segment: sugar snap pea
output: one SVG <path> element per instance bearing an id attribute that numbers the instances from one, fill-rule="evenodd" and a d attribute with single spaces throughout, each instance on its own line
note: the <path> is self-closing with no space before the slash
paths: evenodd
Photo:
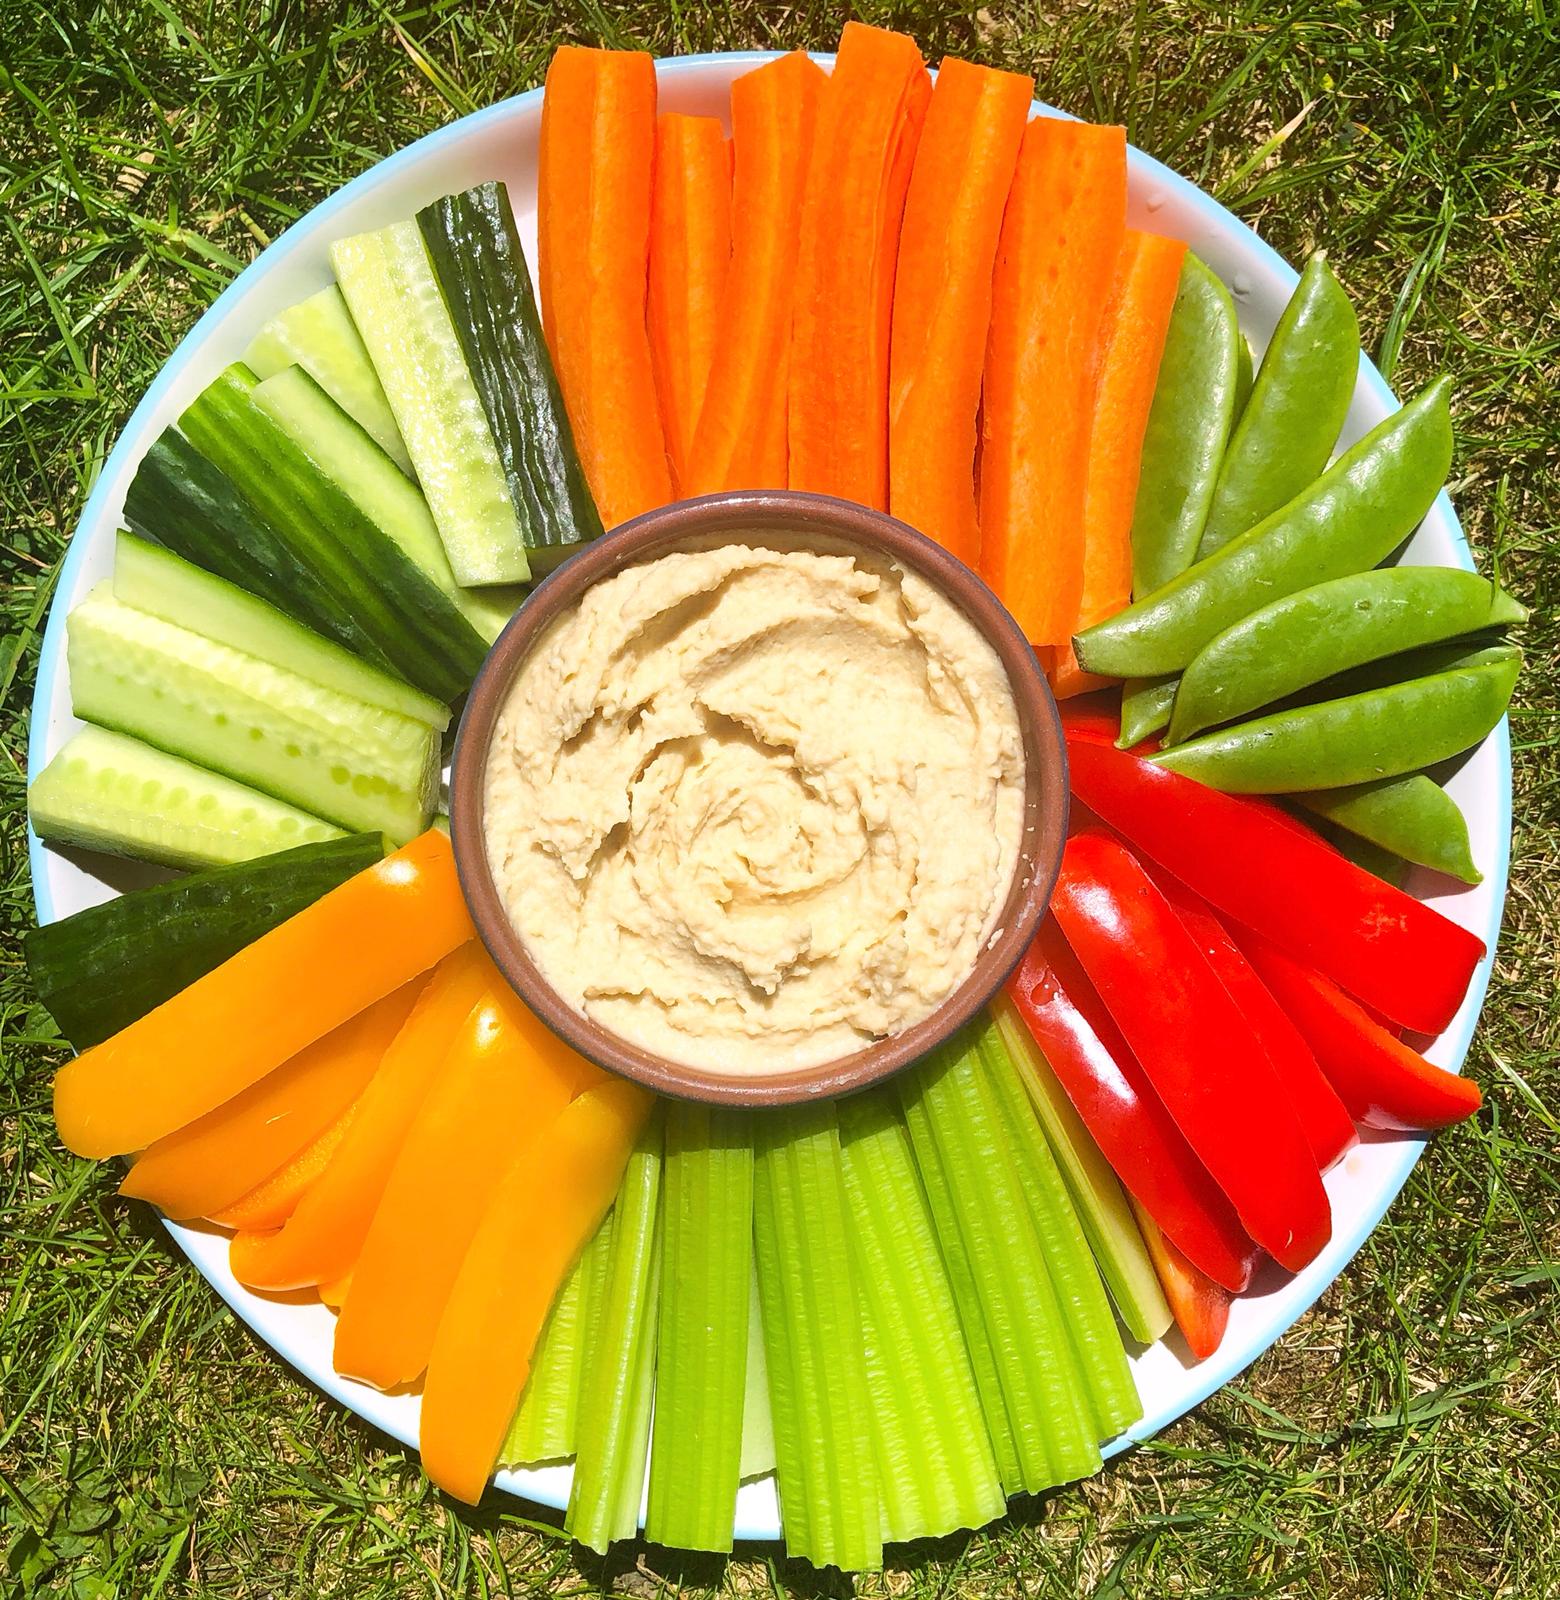
<path id="1" fill-rule="evenodd" d="M 1239 621 L 1207 643 L 1186 669 L 1175 696 L 1166 744 L 1177 744 L 1210 727 L 1235 720 L 1355 666 L 1484 629 L 1524 620 L 1526 610 L 1491 581 L 1457 568 L 1393 567 L 1333 579 L 1279 599 Z"/>
<path id="2" fill-rule="evenodd" d="M 1411 532 L 1431 506 L 1451 463 L 1452 440 L 1446 380 L 1441 378 L 1371 431 L 1294 500 L 1153 594 L 1076 636 L 1075 651 L 1085 670 L 1114 677 L 1149 677 L 1183 670 L 1210 639 L 1270 601 L 1328 579 L 1373 568 Z"/>
<path id="3" fill-rule="evenodd" d="M 1326 466 L 1348 411 L 1358 375 L 1360 345 L 1356 314 L 1321 251 L 1310 257 L 1262 359 L 1249 400 L 1231 436 L 1198 550 L 1199 557 L 1213 553 L 1298 495 Z"/>
<path id="4" fill-rule="evenodd" d="M 1156 762 L 1217 789 L 1233 793 L 1292 793 L 1335 788 L 1411 772 L 1460 753 L 1477 743 L 1498 723 L 1509 701 L 1521 661 L 1521 652 L 1513 646 L 1499 646 L 1447 657 L 1443 669 L 1360 693 L 1292 708 L 1208 734 L 1153 756 Z"/>
<path id="5" fill-rule="evenodd" d="M 1171 676 L 1127 680 L 1123 687 L 1118 748 L 1129 749 L 1166 727 L 1171 717 L 1179 679 Z"/>
<path id="6" fill-rule="evenodd" d="M 1470 884 L 1478 884 L 1483 877 L 1473 862 L 1467 825 L 1463 813 L 1445 789 L 1421 772 L 1335 789 L 1296 795 L 1296 802 L 1307 811 L 1407 861 L 1429 867 Z"/>
<path id="7" fill-rule="evenodd" d="M 1357 866 L 1397 888 L 1403 887 L 1408 875 L 1410 863 L 1371 841 L 1352 833 L 1320 817 L 1312 817 L 1311 821 L 1319 833 L 1343 855 Z"/>

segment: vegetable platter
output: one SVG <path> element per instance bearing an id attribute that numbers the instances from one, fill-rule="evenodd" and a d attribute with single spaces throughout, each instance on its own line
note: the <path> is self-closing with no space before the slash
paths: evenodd
<path id="1" fill-rule="evenodd" d="M 1438 646 L 1448 639 L 1519 619 L 1501 609 L 1500 593 L 1455 578 L 1428 580 L 1434 586 L 1422 593 L 1380 574 L 1361 577 L 1346 567 L 1318 570 L 1289 584 L 1299 595 L 1276 617 L 1260 611 L 1257 623 L 1239 609 L 1205 627 L 1209 611 L 1196 588 L 1229 590 L 1229 572 L 1239 579 L 1251 535 L 1232 538 L 1227 548 L 1235 553 L 1212 579 L 1177 575 L 1195 556 L 1219 557 L 1219 551 L 1188 549 L 1138 588 L 1171 594 L 1169 601 L 1157 595 L 1113 616 L 1128 598 L 1124 593 L 1097 616 L 1079 615 L 1074 595 L 1067 617 L 1054 618 L 1028 635 L 1053 653 L 1059 694 L 1078 687 L 1077 673 L 1106 672 L 1128 678 L 1135 733 L 1143 737 L 1166 736 L 1163 766 L 1110 750 L 1117 728 L 1081 700 L 1068 711 L 1075 791 L 1109 825 L 1158 858 L 1162 867 L 1182 871 L 1151 841 L 1136 834 L 1139 823 L 1153 832 L 1152 816 L 1145 822 L 1137 802 L 1155 785 L 1200 780 L 1198 804 L 1204 845 L 1227 823 L 1280 864 L 1298 847 L 1283 824 L 1285 815 L 1217 792 L 1306 789 L 1300 769 L 1320 748 L 1332 759 L 1350 740 L 1382 740 L 1378 727 L 1395 709 L 1412 717 L 1429 703 L 1444 726 L 1477 730 L 1478 742 L 1444 784 L 1467 823 L 1470 862 L 1457 856 L 1455 864 L 1465 879 L 1479 880 L 1462 887 L 1443 874 L 1414 869 L 1407 887 L 1483 945 L 1480 959 L 1467 955 L 1473 941 L 1464 941 L 1455 980 L 1433 1003 L 1428 1002 L 1419 1025 L 1433 1029 L 1433 1037 L 1409 1036 L 1435 1067 L 1457 1072 L 1467 1054 L 1499 932 L 1510 826 L 1509 746 L 1503 720 L 1496 723 L 1515 669 L 1515 654 L 1503 647 L 1449 656 L 1444 651 L 1425 666 L 1427 676 L 1396 692 L 1421 697 L 1387 704 L 1384 719 L 1379 684 L 1356 685 L 1376 721 L 1293 698 L 1330 671 L 1371 672 L 1371 651 L 1353 650 L 1340 629 L 1337 661 L 1325 662 L 1312 675 L 1288 680 L 1274 665 L 1287 644 L 1316 631 L 1317 580 L 1332 580 L 1346 585 L 1329 617 L 1341 607 L 1376 607 L 1390 619 L 1396 616 L 1403 647 Z M 309 448 L 325 425 L 337 426 L 342 413 L 323 408 L 306 380 L 287 377 L 285 351 L 279 363 L 284 379 L 234 368 L 236 362 L 256 359 L 255 336 L 291 307 L 326 288 L 335 278 L 358 316 L 374 321 L 366 308 L 398 271 L 396 250 L 409 250 L 418 262 L 429 260 L 446 300 L 479 310 L 484 290 L 476 275 L 464 281 L 462 251 L 455 247 L 474 238 L 487 239 L 476 257 L 502 265 L 508 221 L 486 209 L 493 179 L 506 186 L 519 238 L 535 273 L 539 152 L 543 99 L 540 89 L 467 117 L 382 161 L 305 217 L 253 263 L 204 316 L 148 390 L 100 474 L 62 569 L 43 646 L 30 743 L 28 779 L 37 780 L 80 727 L 72 712 L 72 690 L 107 728 L 119 729 L 175 749 L 179 737 L 148 705 L 128 704 L 115 668 L 120 653 L 161 648 L 165 659 L 174 652 L 159 642 L 157 606 L 217 603 L 225 607 L 226 625 L 257 641 L 253 649 L 305 649 L 293 633 L 279 633 L 274 613 L 239 594 L 246 581 L 242 571 L 234 579 L 240 588 L 213 587 L 201 574 L 134 538 L 118 541 L 120 527 L 143 520 L 155 536 L 176 549 L 168 510 L 203 468 L 169 456 L 161 482 L 172 498 L 150 502 L 132 485 L 155 444 L 176 421 L 198 448 L 219 455 L 238 435 L 234 419 L 250 416 L 250 385 L 260 394 L 258 405 L 295 442 L 286 449 Z M 321 946 L 350 942 L 353 930 L 393 913 L 391 890 L 429 880 L 429 902 L 406 921 L 405 939 L 427 942 L 426 967 L 459 944 L 460 932 L 439 920 L 457 918 L 438 834 L 422 832 L 433 799 L 441 704 L 457 696 L 444 674 L 465 671 L 491 637 L 506 603 L 497 585 L 515 583 L 546 569 L 569 550 L 572 537 L 590 538 L 595 506 L 565 456 L 520 462 L 497 450 L 484 483 L 469 475 L 446 499 L 430 468 L 440 449 L 437 440 L 403 429 L 375 428 L 371 407 L 354 414 L 388 459 L 409 451 L 438 520 L 438 534 L 449 557 L 438 582 L 420 576 L 392 550 L 384 553 L 383 582 L 360 611 L 326 590 L 314 599 L 295 588 L 286 597 L 307 612 L 311 625 L 328 634 L 333 626 L 363 661 L 309 643 L 310 683 L 331 679 L 333 690 L 375 710 L 350 754 L 366 763 L 381 759 L 380 767 L 366 767 L 343 798 L 318 773 L 280 778 L 269 744 L 268 766 L 246 753 L 242 743 L 209 731 L 211 762 L 285 796 L 256 820 L 253 805 L 246 826 L 290 830 L 288 842 L 308 845 L 307 867 L 269 884 L 246 875 L 243 894 L 223 900 L 229 948 L 202 963 L 185 934 L 170 934 L 169 970 L 177 972 L 181 961 L 194 961 L 191 977 L 264 929 L 277 929 L 277 918 L 332 888 L 312 909 L 333 908 L 310 923 L 308 909 L 282 926 L 288 957 L 295 964 Z M 1090 1470 L 1086 1459 L 1097 1439 L 1107 1456 L 1154 1434 L 1253 1362 L 1339 1276 L 1404 1183 L 1424 1142 L 1402 1134 L 1368 1130 L 1325 1174 L 1325 1201 L 1331 1208 L 1331 1229 L 1313 1240 L 1291 1240 L 1299 1270 L 1289 1275 L 1271 1261 L 1229 1307 L 1227 1328 L 1204 1360 L 1195 1360 L 1179 1338 L 1133 1346 L 1128 1384 L 1106 1371 L 1091 1399 L 1098 1428 L 1079 1457 L 1078 1472 L 1063 1465 L 1052 1482 Z M 1125 214 L 1128 227 L 1184 242 L 1228 289 L 1238 310 L 1239 328 L 1259 360 L 1302 279 L 1249 229 L 1183 179 L 1134 149 L 1125 158 Z M 406 1376 L 389 1357 L 377 1369 L 366 1355 L 359 1364 L 384 1379 L 384 1389 L 345 1378 L 333 1358 L 337 1319 L 324 1302 L 269 1297 L 247 1291 L 232 1274 L 228 1234 L 201 1225 L 169 1225 L 175 1240 L 249 1326 L 329 1394 L 375 1425 L 412 1446 L 418 1442 L 421 1398 L 396 1380 Z M 674 1148 L 679 1137 L 703 1139 L 721 1148 L 719 1129 L 689 1132 L 694 1113 L 678 1112 L 667 1122 L 666 1205 L 683 1207 L 690 1216 L 713 1191 L 716 1197 L 758 1192 L 758 1284 L 784 1252 L 786 1225 L 800 1221 L 796 1196 L 806 1191 L 804 1170 L 786 1176 L 785 1163 L 803 1165 L 817 1156 L 805 1128 L 784 1148 L 758 1127 L 752 1162 L 708 1163 L 691 1169 L 710 1191 L 687 1187 L 694 1180 L 678 1176 Z M 1106 829 L 1085 827 L 1070 846 L 1057 905 L 1057 922 L 1144 1061 L 1152 1056 L 1155 1019 L 1133 1010 L 1133 995 L 1123 993 L 1118 1011 L 1112 988 L 1108 938 L 1091 921 L 1090 885 L 1119 882 L 1124 895 L 1136 888 L 1143 871 Z M 855 1153 L 845 1166 L 845 1184 L 857 1186 L 858 1198 L 905 1181 L 915 1188 L 914 1169 L 906 1165 L 913 1145 L 918 1160 L 927 1154 L 919 1117 L 957 1114 L 958 1074 L 949 1072 L 938 1093 L 945 1095 L 941 1111 L 934 1093 L 913 1104 L 913 1091 L 905 1091 L 910 1143 L 874 1122 L 885 1102 L 843 1102 L 839 1112 L 841 1134 Z M 46 848 L 35 835 L 30 842 L 39 920 L 46 925 L 106 901 L 146 880 L 142 868 L 73 849 Z M 728 125 L 732 83 L 775 58 L 761 54 L 696 57 L 654 64 L 659 110 L 720 119 Z M 1318 408 L 1334 407 L 1341 451 L 1371 434 L 1397 412 L 1397 402 L 1371 363 L 1361 356 L 1352 364 L 1352 344 L 1342 377 L 1333 368 L 1331 396 L 1319 395 Z M 1308 987 L 1307 973 L 1283 953 L 1242 931 L 1234 960 L 1245 973 L 1255 969 L 1296 1017 L 1306 1015 L 1315 1023 L 1314 1042 L 1338 1012 L 1328 1013 L 1326 988 Z M 1324 494 L 1309 486 L 1327 464 L 1332 440 L 1318 441 L 1316 457 L 1293 484 L 1265 483 L 1270 464 L 1258 458 L 1225 502 L 1245 494 L 1253 504 L 1221 507 L 1228 525 L 1220 538 L 1246 529 L 1278 505 L 1280 518 L 1306 494 Z M 1417 526 L 1403 559 L 1408 565 L 1473 570 L 1473 563 L 1450 502 L 1443 492 L 1408 513 L 1403 533 Z M 412 1000 L 404 991 L 364 990 L 365 1002 L 373 1001 L 354 1023 L 361 1037 L 326 1064 L 341 1094 L 361 1085 L 360 1063 L 406 1022 Z M 770 1476 L 744 1481 L 736 1497 L 735 1519 L 724 1528 L 691 1528 L 685 1543 L 708 1537 L 717 1549 L 724 1538 L 775 1539 L 783 1534 L 778 1495 Z M 1025 990 L 1032 966 L 1021 969 L 1010 1005 L 979 1049 L 1014 1063 L 1030 1049 L 1021 1025 L 1010 1031 L 1020 1013 L 1040 1039 L 1044 1026 L 1044 983 Z M 611 1102 L 614 1090 L 592 1081 L 574 1085 L 567 1115 L 590 1102 L 599 1113 L 599 1128 L 589 1122 L 595 1111 L 574 1114 L 573 1133 L 588 1152 L 593 1138 L 605 1148 L 633 1119 Z M 554 1507 L 566 1507 L 574 1470 L 566 1463 L 499 1471 L 496 1482 L 505 1490 Z M 489 537 L 493 526 L 505 527 L 510 516 L 506 493 L 518 494 L 517 483 L 550 484 L 551 505 L 568 509 L 550 528 L 545 506 L 523 541 Z M 1018 547 L 1010 538 L 987 575 L 1021 620 L 1044 614 L 1052 591 L 1005 567 Z M 68 1093 L 58 1101 L 63 1131 L 68 1116 L 74 1120 L 73 1148 L 102 1155 L 134 1151 L 180 1123 L 146 1124 L 146 1138 L 121 1131 L 94 1149 L 90 1135 L 91 1107 L 73 1107 Z M 62 991 L 50 1002 L 61 1025 L 70 1032 L 71 1002 L 63 988 L 110 973 L 99 952 L 58 942 L 55 947 Z M 113 989 L 110 998 L 94 1002 L 77 1044 L 94 1044 L 172 991 L 138 997 Z M 614 1269 L 590 1264 L 605 1252 L 592 1245 L 565 1289 L 559 1309 L 593 1295 L 610 1297 Z M 825 460 L 841 454 L 841 440 L 825 429 L 792 426 L 791 455 Z M 1176 940 L 1208 909 L 1169 884 Z M 360 835 L 380 831 L 404 848 L 383 866 L 360 871 L 378 850 L 366 850 Z M 1309 267 L 1303 294 L 1313 294 L 1318 318 L 1341 316 L 1335 305 L 1329 311 L 1322 267 Z M 1000 1512 L 1001 1499 L 973 1491 L 959 1515 L 973 1524 Z M 726 1311 L 744 1317 L 745 1265 L 719 1287 Z M 998 529 L 1026 514 L 1024 506 L 982 501 L 982 522 Z M 685 429 L 667 428 L 673 466 L 698 476 L 687 467 L 687 452 L 699 453 Z M 776 1433 L 772 1446 L 786 1472 L 787 1418 L 783 1414 L 784 1386 L 774 1387 Z M 618 1192 L 618 1217 L 633 1218 L 636 1155 L 629 1155 L 624 1189 Z M 785 1520 L 807 1554 L 836 1548 L 791 1525 L 804 1519 L 799 1503 Z M 479 1341 L 441 1369 L 480 1371 L 486 1352 Z M 676 1410 L 655 1419 L 656 1448 L 675 1449 Z M 453 1006 L 466 991 L 469 974 L 441 966 L 442 982 Z M 575 415 L 575 430 L 589 464 L 597 447 L 596 424 Z M 138 1164 L 128 1192 L 167 1193 L 157 1188 L 158 1171 Z M 280 1050 L 296 1020 L 291 1009 L 265 1024 Z M 550 372 L 536 378 L 532 399 L 541 407 L 557 403 Z M 511 346 L 510 359 L 524 363 L 522 346 L 531 333 L 489 329 L 489 338 L 520 342 Z M 97 756 L 111 764 L 123 732 L 87 736 L 98 740 Z M 468 1262 L 483 1249 L 504 1260 L 502 1230 L 480 1237 Z M 1403 428 L 1441 403 L 1433 392 L 1392 426 Z M 1221 700 L 1230 679 L 1245 685 L 1248 702 L 1230 709 Z M 146 781 L 174 772 L 168 783 L 177 786 L 177 773 L 147 755 L 142 769 Z M 1371 774 L 1341 767 L 1325 785 L 1331 791 Z M 228 789 L 212 789 L 207 810 L 243 805 Z M 814 338 L 813 358 L 826 367 L 830 359 L 828 329 Z M 1326 330 L 1308 345 L 1296 340 L 1297 359 L 1332 340 L 1331 349 L 1341 348 Z M 831 483 L 851 483 L 849 460 L 830 460 Z M 332 813 L 323 831 L 307 832 L 314 802 Z M 1003 400 L 1005 378 L 987 376 L 988 407 Z M 1098 1288 L 1078 1298 L 1082 1316 L 1098 1315 Z M 885 1234 L 870 1246 L 879 1264 L 897 1247 Z M 194 1198 L 188 1200 L 189 1215 L 229 1215 Z M 1045 957 L 1044 941 L 1035 948 L 1060 971 L 1070 957 L 1059 947 Z M 225 461 L 241 477 L 247 466 L 239 443 Z M 884 499 L 886 485 L 872 485 L 869 470 L 860 497 Z M 1260 720 L 1218 732 L 1218 724 L 1259 711 Z M 284 722 L 269 730 L 276 750 L 288 753 Z M 466 350 L 470 370 L 480 388 L 481 349 Z M 132 1121 L 158 1107 L 121 1106 L 117 1114 Z M 34 793 L 35 815 L 46 802 L 74 803 L 68 791 L 61 798 Z M 1018 1208 L 1046 1209 L 1026 1192 L 1009 1197 Z M 874 1565 L 876 1527 L 866 1540 L 866 1555 L 854 1564 Z M 255 504 L 275 489 L 258 479 L 249 488 Z M 266 515 L 285 522 L 291 509 L 273 499 Z M 488 587 L 470 592 L 450 582 L 452 568 L 463 582 L 477 580 Z M 1383 547 L 1360 567 L 1387 557 L 1395 540 L 1382 533 Z M 1284 1218 L 1271 1236 L 1273 1253 L 1282 1258 Z M 399 676 L 388 678 L 371 664 L 391 658 Z M 191 668 L 215 673 L 224 665 L 218 655 Z M 988 437 L 988 480 L 1001 472 Z M 67 614 L 79 612 L 69 640 L 71 664 L 67 675 Z M 949 1158 L 943 1182 L 956 1188 L 960 1176 Z M 604 504 L 604 521 L 621 521 L 622 507 Z M 1260 405 L 1267 369 L 1259 369 L 1253 405 Z M 841 392 L 848 390 L 859 374 L 835 373 Z M 1184 672 L 1181 689 L 1172 696 L 1163 681 Z M 326 1100 L 319 1100 L 320 1133 L 329 1132 Z M 1065 1276 L 1070 1258 L 1065 1250 L 1050 1260 Z M 129 919 L 115 936 L 131 942 L 137 936 Z M 1325 525 L 1333 515 L 1330 501 L 1312 519 Z M 1209 1153 L 1221 1132 L 1210 1127 L 1208 1148 L 1198 1144 L 1212 1166 Z M 775 1303 L 761 1307 L 766 1327 L 777 1317 Z M 653 1471 L 649 1487 L 652 1520 L 658 1515 Z M 408 219 L 416 217 L 425 245 L 418 247 Z M 1455 739 L 1426 762 L 1461 750 Z M 816 1308 L 826 1318 L 841 1315 L 840 1304 Z M 1258 1218 L 1241 1212 L 1254 1235 L 1262 1231 Z M 1068 661 L 1069 636 L 1077 632 L 1076 661 Z M 1426 1116 L 1418 1126 L 1448 1120 L 1453 1113 Z M 245 1041 L 244 1050 L 261 1051 L 267 1038 Z M 1348 739 L 1327 718 L 1345 716 Z M 1283 528 L 1268 538 L 1269 547 L 1291 536 Z M 678 401 L 663 395 L 663 410 L 675 415 Z M 1187 846 L 1187 837 L 1163 844 L 1165 852 Z M 741 1393 L 725 1397 L 746 1417 Z M 1061 116 L 1039 104 L 1032 109 L 1040 118 Z M 1245 863 L 1259 879 L 1268 861 Z M 873 1304 L 872 1314 L 887 1317 L 893 1307 Z M 249 952 L 282 948 L 277 944 L 250 944 Z M 415 406 L 397 408 L 403 422 L 415 414 Z M 825 1464 L 829 1471 L 849 1471 L 846 1461 Z M 732 452 L 745 446 L 742 438 L 723 441 Z M 323 502 L 317 513 L 324 521 L 335 501 Z M 1392 774 L 1411 772 L 1420 762 L 1398 765 Z M 594 1415 L 581 1401 L 581 1428 Z M 664 1505 L 659 1512 L 664 1529 L 673 1513 Z M 175 662 L 157 670 L 176 673 L 186 665 Z M 652 504 L 668 491 L 649 487 Z M 925 1165 L 921 1177 L 929 1191 L 934 1185 Z M 1260 728 L 1262 737 L 1243 736 L 1241 729 Z M 205 565 L 226 559 L 207 550 Z M 1120 1284 L 1112 1283 L 1119 1307 L 1124 1307 Z M 286 1072 L 307 1057 L 307 1051 L 289 1061 Z M 1165 930 L 1145 924 L 1143 938 Z M 263 963 L 244 970 L 280 971 Z M 1264 686 L 1259 694 L 1249 689 L 1254 677 Z M 1412 1019 L 1387 1010 L 1396 1024 Z M 1425 804 L 1421 791 L 1411 792 L 1414 804 Z M 394 351 L 375 353 L 393 365 Z M 298 1044 L 320 1036 L 301 1032 Z M 755 1460 L 765 1456 L 762 1443 L 755 1446 Z M 1165 885 L 1157 867 L 1148 876 Z M 1000 1115 L 1018 1117 L 1012 1104 Z M 100 585 L 112 577 L 112 595 Z M 254 732 L 256 742 L 264 742 L 264 729 Z M 1488 737 L 1481 737 L 1486 724 L 1495 724 Z M 451 195 L 463 200 L 440 206 Z"/>

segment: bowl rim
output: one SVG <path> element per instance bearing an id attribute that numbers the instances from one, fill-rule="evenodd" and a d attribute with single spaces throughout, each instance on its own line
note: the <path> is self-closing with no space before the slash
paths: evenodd
<path id="1" fill-rule="evenodd" d="M 463 707 L 451 761 L 449 815 L 457 874 L 477 933 L 504 978 L 524 1003 L 575 1050 L 608 1071 L 675 1098 L 749 1107 L 777 1106 L 849 1094 L 879 1083 L 930 1054 L 976 1017 L 1016 967 L 1042 918 L 1061 866 L 1069 813 L 1066 749 L 1059 709 L 1036 655 L 1018 624 L 981 578 L 931 539 L 888 513 L 831 496 L 780 489 L 735 491 L 678 501 L 647 511 L 594 540 L 539 582 L 491 647 Z M 1024 829 L 1002 911 L 968 973 L 930 1013 L 914 1024 L 840 1058 L 761 1073 L 725 1075 L 662 1055 L 619 1034 L 572 1005 L 549 981 L 509 918 L 488 859 L 484 826 L 487 771 L 498 721 L 513 683 L 544 632 L 597 584 L 665 554 L 730 545 L 857 549 L 915 571 L 958 607 L 998 655 L 1014 697 L 1026 758 Z"/>

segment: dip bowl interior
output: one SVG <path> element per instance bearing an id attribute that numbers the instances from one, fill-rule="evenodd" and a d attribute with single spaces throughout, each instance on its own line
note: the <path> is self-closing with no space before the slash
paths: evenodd
<path id="1" fill-rule="evenodd" d="M 684 501 L 644 514 L 589 545 L 539 584 L 497 640 L 470 693 L 459 727 L 451 771 L 451 832 L 461 885 L 478 933 L 496 964 L 524 1002 L 575 1049 L 602 1067 L 671 1096 L 730 1104 L 776 1105 L 850 1093 L 884 1079 L 928 1053 L 972 1018 L 1012 972 L 1038 926 L 1055 883 L 1066 835 L 1068 798 L 1065 747 L 1058 710 L 1044 674 L 1017 624 L 979 577 L 931 540 L 883 513 L 829 497 L 790 491 L 752 491 Z M 511 686 L 534 644 L 553 620 L 573 607 L 591 586 L 627 568 L 673 552 L 733 545 L 862 555 L 916 572 L 958 606 L 996 650 L 1012 687 L 1026 757 L 1022 839 L 1005 906 L 970 972 L 929 1015 L 909 1027 L 848 1055 L 806 1067 L 730 1076 L 671 1060 L 622 1037 L 575 1008 L 545 978 L 509 918 L 488 860 L 484 821 L 487 766 L 496 728 Z"/>

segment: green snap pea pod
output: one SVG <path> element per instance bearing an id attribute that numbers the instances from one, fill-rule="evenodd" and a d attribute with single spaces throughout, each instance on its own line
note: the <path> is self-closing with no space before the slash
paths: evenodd
<path id="1" fill-rule="evenodd" d="M 1239 338 L 1237 353 L 1237 373 L 1235 411 L 1235 420 L 1238 422 L 1245 412 L 1254 387 L 1253 363 L 1250 347 L 1243 334 Z"/>
<path id="2" fill-rule="evenodd" d="M 1358 838 L 1408 861 L 1435 869 L 1471 885 L 1483 879 L 1473 861 L 1466 821 L 1459 807 L 1441 786 L 1421 772 L 1335 789 L 1302 794 L 1295 799 L 1305 810 Z"/>
<path id="3" fill-rule="evenodd" d="M 1397 888 L 1403 887 L 1408 875 L 1409 862 L 1371 841 L 1347 831 L 1319 817 L 1309 819 L 1320 833 L 1343 855 L 1357 866 Z"/>
<path id="4" fill-rule="evenodd" d="M 1321 251 L 1310 257 L 1263 357 L 1248 401 L 1230 439 L 1197 555 L 1208 556 L 1298 495 L 1326 466 L 1348 411 L 1358 376 L 1360 345 L 1356 314 Z"/>
<path id="5" fill-rule="evenodd" d="M 1170 721 L 1179 681 L 1175 676 L 1127 680 L 1123 688 L 1118 749 L 1131 749 L 1142 741 L 1165 728 Z"/>
<path id="6" fill-rule="evenodd" d="M 1411 772 L 1457 754 L 1478 743 L 1499 721 L 1509 702 L 1522 657 L 1514 646 L 1500 646 L 1455 657 L 1443 670 L 1341 698 L 1295 707 L 1209 734 L 1157 754 L 1152 760 L 1224 792 L 1272 794 L 1331 789 Z"/>
<path id="7" fill-rule="evenodd" d="M 1153 594 L 1078 635 L 1074 642 L 1079 662 L 1086 670 L 1112 677 L 1147 677 L 1183 671 L 1212 638 L 1269 602 L 1324 581 L 1373 568 L 1405 539 L 1432 505 L 1450 466 L 1452 447 L 1447 380 L 1441 378 L 1371 431 L 1294 500 Z"/>
<path id="8" fill-rule="evenodd" d="M 1187 667 L 1176 693 L 1166 744 L 1175 745 L 1210 727 L 1235 720 L 1355 666 L 1488 628 L 1525 620 L 1526 610 L 1489 580 L 1456 568 L 1395 566 L 1330 580 L 1282 598 L 1234 624 L 1207 644 Z"/>

